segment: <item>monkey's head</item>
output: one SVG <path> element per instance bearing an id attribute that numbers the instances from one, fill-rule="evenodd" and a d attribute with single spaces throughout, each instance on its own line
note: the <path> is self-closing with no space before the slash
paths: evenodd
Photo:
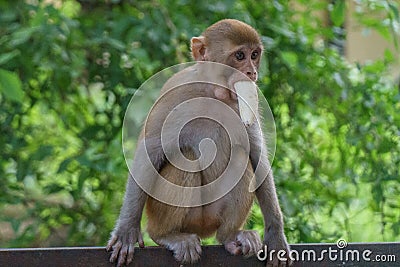
<path id="1" fill-rule="evenodd" d="M 232 19 L 224 19 L 213 24 L 204 31 L 201 36 L 191 38 L 191 44 L 192 56 L 197 61 L 211 61 L 225 64 L 237 69 L 248 76 L 251 80 L 256 81 L 258 77 L 258 70 L 263 49 L 261 39 L 258 33 L 249 25 L 240 21 Z"/>

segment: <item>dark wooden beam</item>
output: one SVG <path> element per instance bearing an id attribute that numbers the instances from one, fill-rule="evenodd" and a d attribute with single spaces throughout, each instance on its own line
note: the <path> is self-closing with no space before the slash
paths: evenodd
<path id="1" fill-rule="evenodd" d="M 291 245 L 291 249 L 297 251 L 300 260 L 291 265 L 295 267 L 302 266 L 306 267 L 321 266 L 400 266 L 400 243 L 350 243 L 344 249 L 339 249 L 336 244 L 299 244 Z M 82 267 L 85 266 L 114 266 L 108 262 L 109 254 L 103 247 L 64 247 L 62 248 L 38 248 L 16 249 L 0 249 L 0 266 L 19 266 L 23 267 L 48 266 Z M 202 246 L 203 251 L 201 259 L 198 263 L 190 266 L 204 266 L 251 267 L 264 266 L 266 265 L 255 257 L 246 259 L 241 256 L 234 256 L 230 255 L 224 250 L 223 246 Z M 174 259 L 171 252 L 161 247 L 147 247 L 143 249 L 136 248 L 134 262 L 128 266 L 147 266 L 151 267 L 176 266 L 181 266 Z"/>

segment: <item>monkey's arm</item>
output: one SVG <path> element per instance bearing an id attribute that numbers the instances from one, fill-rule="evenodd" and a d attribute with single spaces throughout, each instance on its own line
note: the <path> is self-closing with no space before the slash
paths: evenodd
<path id="1" fill-rule="evenodd" d="M 118 259 L 117 267 L 125 264 L 129 264 L 133 259 L 134 249 L 135 244 L 138 243 L 140 247 L 144 247 L 144 244 L 141 232 L 140 225 L 143 209 L 147 199 L 147 195 L 138 184 L 136 179 L 140 179 L 140 183 L 146 181 L 153 182 L 152 175 L 154 174 L 154 170 L 160 168 L 163 157 L 155 146 L 156 142 L 146 141 L 146 146 L 143 138 L 142 141 L 138 142 L 138 146 L 136 150 L 132 168 L 135 177 L 129 172 L 125 195 L 119 217 L 106 248 L 108 251 L 112 249 L 113 251 L 109 261 L 114 262 Z"/>
<path id="2" fill-rule="evenodd" d="M 272 170 L 268 160 L 266 148 L 261 136 L 259 136 L 257 142 L 251 142 L 250 147 L 250 155 L 251 163 L 255 172 L 255 181 L 257 188 L 255 192 L 264 218 L 265 228 L 265 233 L 267 236 L 270 231 L 283 231 L 283 220 L 276 192 Z"/>
<path id="3" fill-rule="evenodd" d="M 118 259 L 117 266 L 121 266 L 126 263 L 129 264 L 133 259 L 134 247 L 137 242 L 140 247 L 144 247 L 144 244 L 140 227 L 140 222 L 143 210 L 147 197 L 145 193 L 138 185 L 131 175 L 129 173 L 125 195 L 119 218 L 113 231 L 110 239 L 106 247 L 107 251 L 113 250 L 110 258 L 110 262 L 114 262 Z"/>
<path id="4" fill-rule="evenodd" d="M 284 233 L 283 224 L 283 218 L 276 192 L 274 180 L 271 167 L 268 158 L 267 149 L 260 129 L 257 123 L 254 123 L 250 128 L 249 132 L 250 142 L 250 157 L 251 163 L 255 172 L 255 186 L 257 187 L 255 192 L 264 218 L 264 242 L 267 246 L 269 251 L 272 250 L 278 251 L 279 250 L 284 250 L 288 253 L 289 249 Z M 287 258 L 288 254 L 285 255 Z"/>

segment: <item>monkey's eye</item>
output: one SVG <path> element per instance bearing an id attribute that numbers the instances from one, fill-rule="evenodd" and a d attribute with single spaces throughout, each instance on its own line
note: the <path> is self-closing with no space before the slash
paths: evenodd
<path id="1" fill-rule="evenodd" d="M 253 59 L 253 60 L 257 58 L 259 54 L 259 52 L 257 51 L 253 51 L 251 55 L 251 59 Z"/>
<path id="2" fill-rule="evenodd" d="M 240 51 L 237 51 L 235 54 L 236 59 L 239 60 L 239 61 L 244 59 L 245 57 L 245 56 L 244 52 Z"/>

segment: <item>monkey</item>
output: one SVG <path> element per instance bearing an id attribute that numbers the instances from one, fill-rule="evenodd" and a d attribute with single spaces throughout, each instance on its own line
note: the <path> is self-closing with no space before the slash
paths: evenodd
<path id="1" fill-rule="evenodd" d="M 106 247 L 107 251 L 112 251 L 110 260 L 120 266 L 133 262 L 135 244 L 144 247 L 140 221 L 145 208 L 147 216 L 147 232 L 156 243 L 172 251 L 175 259 L 183 264 L 195 263 L 201 258 L 201 239 L 216 234 L 216 238 L 230 254 L 249 256 L 254 255 L 266 245 L 269 250 L 285 250 L 287 259 L 290 249 L 283 230 L 283 218 L 276 191 L 271 167 L 267 157 L 267 150 L 262 131 L 258 124 L 243 125 L 238 115 L 238 98 L 234 86 L 235 82 L 246 79 L 256 83 L 263 49 L 260 36 L 254 28 L 242 21 L 231 19 L 223 19 L 211 25 L 200 36 L 191 38 L 191 51 L 195 64 L 177 73 L 166 82 L 161 90 L 161 94 L 149 113 L 138 140 L 136 151 L 128 177 L 125 195 L 119 217 Z M 264 218 L 264 239 L 255 231 L 242 229 L 255 198 L 258 202 Z M 267 266 L 288 266 L 291 261 L 281 261 L 276 258 L 267 262 Z M 203 202 L 209 192 L 205 191 L 198 192 L 190 189 L 209 185 L 211 199 Z M 199 114 L 215 114 L 221 117 L 221 121 L 214 121 L 201 116 L 195 117 Z M 171 184 L 184 189 L 178 193 L 167 190 Z M 221 125 L 222 120 L 234 127 L 230 132 Z M 233 116 L 224 120 L 223 114 L 233 109 Z M 188 165 L 187 169 L 180 168 L 175 163 L 181 161 Z M 257 185 L 254 190 L 249 190 L 254 176 Z M 239 178 L 233 182 L 228 179 L 237 173 Z M 226 178 L 219 185 L 217 178 L 222 176 Z M 186 121 L 185 116 L 194 116 L 194 119 Z M 216 153 L 204 153 L 208 148 Z M 160 177 L 168 182 L 159 183 Z M 172 126 L 168 127 L 166 121 L 170 122 Z"/>

